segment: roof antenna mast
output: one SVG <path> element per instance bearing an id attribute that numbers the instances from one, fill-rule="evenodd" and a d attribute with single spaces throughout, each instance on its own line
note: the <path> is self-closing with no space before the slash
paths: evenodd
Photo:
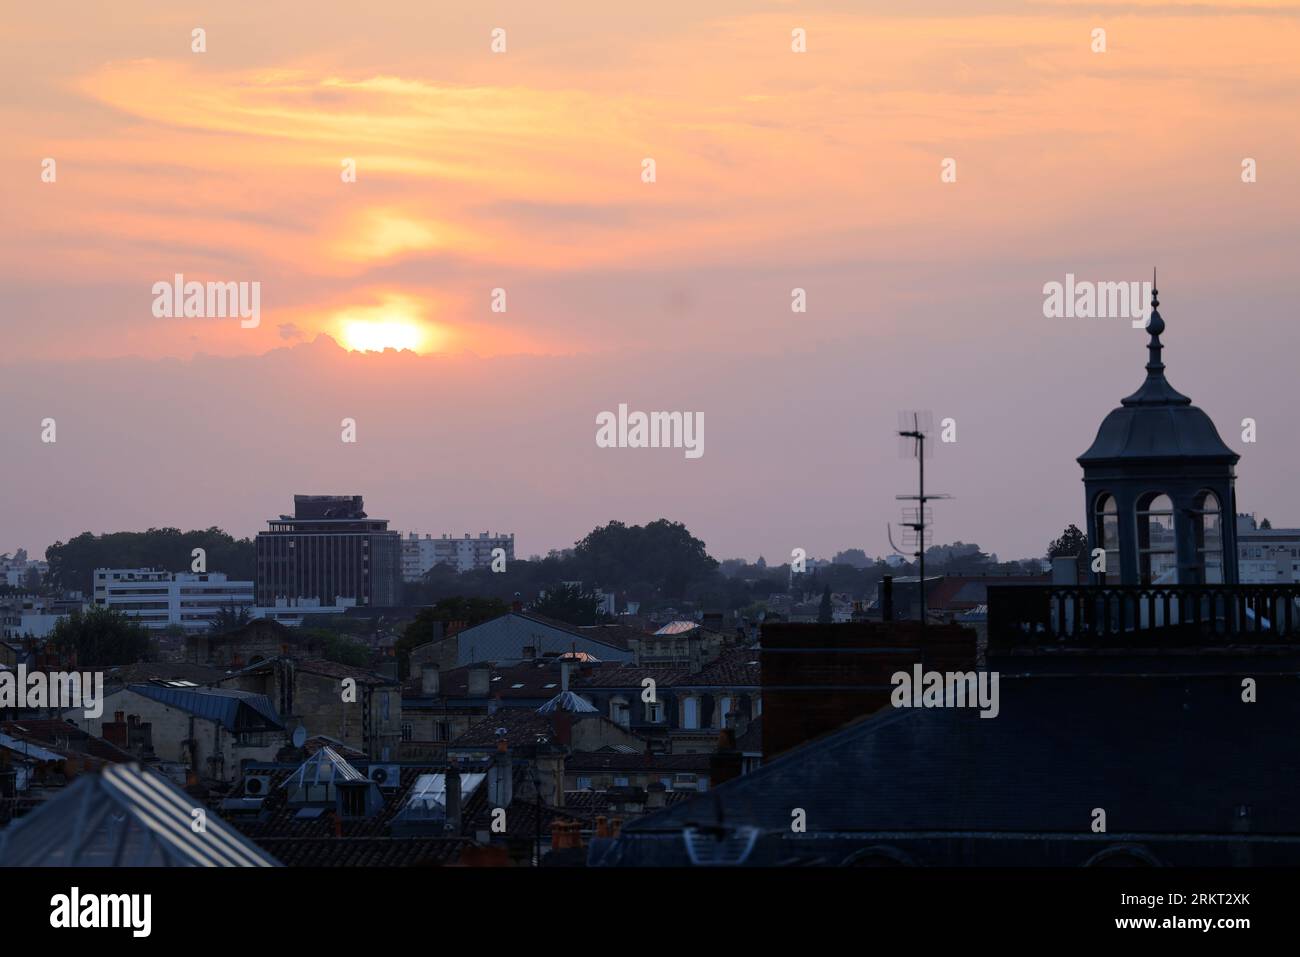
<path id="1" fill-rule="evenodd" d="M 925 629 L 926 617 L 925 553 L 929 540 L 929 528 L 932 523 L 932 511 L 925 505 L 929 500 L 950 499 L 951 495 L 925 492 L 924 460 L 933 452 L 929 436 L 932 429 L 932 414 L 928 411 L 906 411 L 899 414 L 900 455 L 916 457 L 918 465 L 918 492 L 914 495 L 897 495 L 895 499 L 916 502 L 916 507 L 903 508 L 904 547 L 911 546 L 916 550 L 910 554 L 918 560 L 918 587 L 921 628 Z M 887 523 L 887 532 L 891 546 L 900 554 L 904 554 L 894 544 L 891 531 Z"/>

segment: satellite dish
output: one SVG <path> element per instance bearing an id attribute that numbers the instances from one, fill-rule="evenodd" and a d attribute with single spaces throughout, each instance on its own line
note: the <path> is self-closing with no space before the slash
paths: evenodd
<path id="1" fill-rule="evenodd" d="M 305 743 L 307 735 L 305 727 L 300 725 L 294 729 L 292 736 L 292 743 L 295 748 L 301 748 Z"/>

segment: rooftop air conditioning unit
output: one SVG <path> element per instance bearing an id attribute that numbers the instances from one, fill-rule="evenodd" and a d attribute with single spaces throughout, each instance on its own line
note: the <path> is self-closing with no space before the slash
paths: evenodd
<path id="1" fill-rule="evenodd" d="M 244 778 L 244 796 L 255 798 L 264 798 L 270 793 L 272 778 L 268 775 L 249 775 Z"/>
<path id="2" fill-rule="evenodd" d="M 395 789 L 400 787 L 400 765 L 373 765 L 368 770 L 368 776 L 371 781 L 384 789 Z"/>

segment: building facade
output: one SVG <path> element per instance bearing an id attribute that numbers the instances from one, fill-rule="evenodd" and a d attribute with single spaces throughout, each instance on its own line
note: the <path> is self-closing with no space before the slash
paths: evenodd
<path id="1" fill-rule="evenodd" d="M 223 609 L 251 609 L 253 602 L 253 581 L 230 581 L 224 573 L 175 573 L 152 569 L 97 569 L 94 574 L 93 605 L 116 611 L 150 629 L 159 630 L 176 624 L 188 631 L 206 630 L 214 617 Z"/>
<path id="2" fill-rule="evenodd" d="M 1244 584 L 1289 584 L 1300 581 L 1300 529 L 1261 527 L 1252 514 L 1237 515 L 1238 565 L 1239 581 Z"/>
<path id="3" fill-rule="evenodd" d="M 444 533 L 439 539 L 427 534 L 422 538 L 412 531 L 402 542 L 402 579 L 407 582 L 418 582 L 436 565 L 445 565 L 461 572 L 490 568 L 494 559 L 494 551 L 501 549 L 507 563 L 514 560 L 514 535 L 483 532 L 472 538 L 467 532 L 461 539 Z"/>
<path id="4" fill-rule="evenodd" d="M 295 513 L 269 521 L 269 529 L 256 535 L 257 572 L 256 605 L 271 609 L 284 599 L 314 599 L 327 606 L 339 604 L 341 599 L 351 599 L 358 605 L 392 606 L 398 604 L 401 569 L 401 540 L 398 532 L 388 530 L 388 520 L 368 518 L 360 496 L 295 495 Z"/>

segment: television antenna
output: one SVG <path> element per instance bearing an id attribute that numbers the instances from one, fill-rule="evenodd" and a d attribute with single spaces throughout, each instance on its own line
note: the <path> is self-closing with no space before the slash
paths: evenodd
<path id="1" fill-rule="evenodd" d="M 925 504 L 932 500 L 951 499 L 950 495 L 938 493 L 927 494 L 925 490 L 924 461 L 933 451 L 929 435 L 932 430 L 932 414 L 927 411 L 900 411 L 898 432 L 900 455 L 915 457 L 918 464 L 918 492 L 914 495 L 895 495 L 896 500 L 916 502 L 916 506 L 903 509 L 903 544 L 917 549 L 910 554 L 918 560 L 918 584 L 921 628 L 926 625 L 925 553 L 929 540 L 929 529 L 932 524 L 932 510 Z M 887 522 L 887 533 L 891 547 L 900 555 L 907 558 L 907 553 L 901 551 L 892 539 L 892 530 Z"/>

